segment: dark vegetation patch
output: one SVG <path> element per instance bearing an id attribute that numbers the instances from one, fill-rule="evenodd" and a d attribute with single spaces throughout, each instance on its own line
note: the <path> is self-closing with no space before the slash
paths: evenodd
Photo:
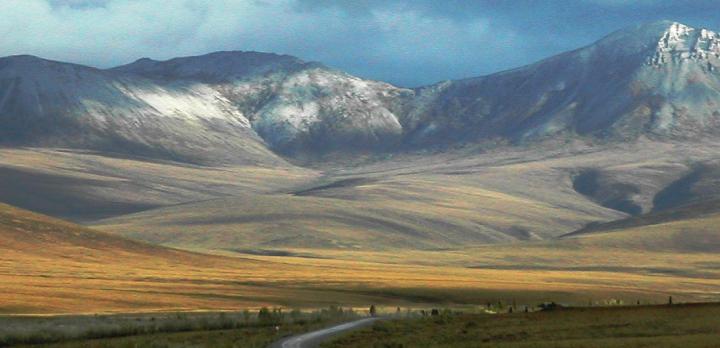
<path id="1" fill-rule="evenodd" d="M 335 181 L 330 183 L 312 187 L 293 192 L 294 195 L 299 196 L 310 196 L 317 195 L 325 191 L 333 189 L 344 188 L 348 188 L 355 187 L 368 184 L 376 181 L 377 180 L 366 178 L 349 178 Z"/>
<path id="2" fill-rule="evenodd" d="M 265 249 L 227 249 L 227 250 L 238 253 L 244 254 L 261 256 L 280 257 L 296 257 L 318 259 L 323 259 L 324 257 L 293 252 L 285 250 Z"/>
<path id="3" fill-rule="evenodd" d="M 526 228 L 519 226 L 513 226 L 505 231 L 505 233 L 519 240 L 530 240 L 533 236 L 531 232 Z"/>
<path id="4" fill-rule="evenodd" d="M 258 249 L 228 249 L 231 251 L 239 253 L 252 255 L 263 256 L 276 256 L 281 257 L 298 256 L 298 254 L 293 252 L 280 250 Z"/>
<path id="5" fill-rule="evenodd" d="M 469 304 L 504 303 L 510 303 L 514 301 L 518 303 L 533 303 L 537 301 L 550 301 L 556 298 L 561 298 L 578 303 L 586 302 L 586 297 L 578 297 L 568 292 L 544 290 L 515 290 L 493 289 L 444 288 L 412 287 L 406 287 L 400 288 L 392 287 L 373 289 L 347 286 L 343 287 L 322 287 L 322 291 L 331 291 L 342 294 L 362 295 L 376 300 L 380 304 L 386 304 L 394 306 L 400 303 L 412 303 L 414 307 L 421 305 L 444 306 L 465 306 Z M 308 290 L 318 289 L 309 286 Z"/>
<path id="6" fill-rule="evenodd" d="M 259 310 L 236 312 L 204 313 L 170 313 L 107 315 L 59 316 L 48 317 L 0 316 L 0 347 L 24 345 L 41 345 L 45 347 L 207 347 L 265 347 L 272 342 L 289 335 L 315 330 L 335 323 L 356 319 L 359 315 L 351 310 L 331 306 L 330 308 L 308 312 L 289 310 L 263 308 Z"/>
<path id="7" fill-rule="evenodd" d="M 468 268 L 477 269 L 512 270 L 539 270 L 562 271 L 585 272 L 610 272 L 655 275 L 672 275 L 696 278 L 711 279 L 716 278 L 716 274 L 711 272 L 692 271 L 681 269 L 656 267 L 608 266 L 567 266 L 567 267 L 547 265 L 529 265 L 531 264 L 519 265 L 478 265 L 468 266 Z"/>

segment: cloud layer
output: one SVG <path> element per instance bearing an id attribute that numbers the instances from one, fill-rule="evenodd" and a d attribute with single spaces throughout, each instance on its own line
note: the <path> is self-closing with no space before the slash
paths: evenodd
<path id="1" fill-rule="evenodd" d="M 315 60 L 366 77 L 412 86 L 448 79 L 475 76 L 513 67 L 589 43 L 610 31 L 639 22 L 664 19 L 685 21 L 693 25 L 720 28 L 720 16 L 715 0 L 634 1 L 616 0 L 549 1 L 531 0 L 497 1 L 363 0 L 40 0 L 2 0 L 0 4 L 0 55 L 31 54 L 47 58 L 105 67 L 127 63 L 141 57 L 166 59 L 177 56 L 202 54 L 220 50 L 253 50 L 292 54 L 307 60 Z"/>

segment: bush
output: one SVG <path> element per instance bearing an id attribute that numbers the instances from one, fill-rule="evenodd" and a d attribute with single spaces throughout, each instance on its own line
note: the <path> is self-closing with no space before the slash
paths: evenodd
<path id="1" fill-rule="evenodd" d="M 385 323 L 375 323 L 372 328 L 373 331 L 376 332 L 384 333 L 388 333 L 392 332 L 391 328 Z"/>

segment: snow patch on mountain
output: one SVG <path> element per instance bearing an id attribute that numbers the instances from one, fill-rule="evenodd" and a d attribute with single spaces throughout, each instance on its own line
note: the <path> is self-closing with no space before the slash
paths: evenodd
<path id="1" fill-rule="evenodd" d="M 140 76 L 114 71 L 107 71 L 76 65 L 51 61 L 29 56 L 19 56 L 0 59 L 0 127 L 0 143 L 36 146 L 55 146 L 113 151 L 202 162 L 279 161 L 277 157 L 268 150 L 251 128 L 250 122 L 234 104 L 219 91 L 206 84 L 189 81 L 172 81 L 160 84 Z"/>
<path id="2" fill-rule="evenodd" d="M 304 147 L 311 146 L 316 150 L 329 151 L 340 148 L 350 149 L 354 147 L 361 149 L 367 146 L 373 147 L 389 138 L 397 138 L 403 133 L 396 106 L 399 96 L 413 94 L 409 91 L 384 83 L 364 80 L 324 66 L 318 63 L 305 62 L 293 57 L 253 52 L 215 52 L 204 56 L 178 58 L 160 62 L 144 59 L 112 70 L 135 74 L 154 80 L 158 84 L 200 81 L 218 92 L 249 120 L 253 128 L 272 148 L 288 151 L 304 151 Z"/>
<path id="3" fill-rule="evenodd" d="M 363 80 L 334 70 L 315 68 L 304 70 L 290 75 L 277 87 L 275 96 L 258 111 L 253 119 L 253 125 L 260 135 L 275 147 L 283 148 L 304 140 L 321 143 L 326 146 L 344 146 L 343 142 L 364 139 L 370 142 L 381 142 L 383 137 L 392 134 L 399 136 L 402 132 L 402 126 L 397 116 L 390 110 L 388 104 L 398 97 L 402 90 L 384 83 Z M 312 136 L 321 138 L 313 140 Z"/>
<path id="4" fill-rule="evenodd" d="M 707 29 L 697 29 L 684 25 L 680 23 L 674 22 L 669 27 L 662 35 L 659 41 L 654 55 L 649 60 L 649 64 L 654 65 L 658 65 L 667 64 L 671 62 L 677 63 L 686 60 L 707 60 L 710 58 L 720 59 L 720 35 Z"/>
<path id="5" fill-rule="evenodd" d="M 121 89 L 127 96 L 145 104 L 156 111 L 159 117 L 174 117 L 192 120 L 205 120 L 216 119 L 230 122 L 239 127 L 250 128 L 250 123 L 240 111 L 235 108 L 231 102 L 217 91 L 205 85 L 195 84 L 190 86 L 173 89 L 158 87 L 143 89 L 130 90 L 126 88 Z"/>

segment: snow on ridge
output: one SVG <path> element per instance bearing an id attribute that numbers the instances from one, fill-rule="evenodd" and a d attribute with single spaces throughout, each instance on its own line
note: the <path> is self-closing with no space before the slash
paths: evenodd
<path id="1" fill-rule="evenodd" d="M 257 112 L 252 124 L 270 144 L 281 146 L 292 141 L 303 134 L 308 134 L 313 126 L 319 123 L 326 123 L 329 129 L 342 129 L 349 132 L 352 128 L 357 133 L 391 132 L 399 132 L 402 127 L 396 115 L 387 109 L 387 99 L 392 99 L 399 89 L 388 84 L 361 79 L 341 72 L 323 68 L 315 67 L 290 74 L 280 81 L 274 98 Z M 326 134 L 328 138 L 338 134 Z"/>
<path id="2" fill-rule="evenodd" d="M 15 114 L 20 111 L 8 109 L 10 95 L 16 96 L 13 105 L 21 105 L 23 112 L 36 113 L 36 116 L 57 117 L 57 113 L 65 114 L 65 117 L 75 117 L 100 126 L 106 126 L 110 121 L 133 124 L 139 124 L 140 120 L 180 119 L 196 123 L 204 121 L 222 121 L 239 128 L 251 128 L 250 122 L 229 100 L 218 91 L 201 83 L 160 85 L 140 77 L 123 75 L 73 64 L 52 61 L 32 56 L 12 56 L 0 59 L 0 80 L 12 81 L 0 86 L 0 113 Z"/>
<path id="3" fill-rule="evenodd" d="M 243 128 L 250 128 L 250 123 L 240 111 L 233 107 L 231 102 L 210 87 L 203 85 L 197 85 L 188 89 L 178 90 L 169 90 L 164 88 L 144 89 L 136 89 L 129 97 L 142 102 L 159 112 L 158 116 L 165 117 L 175 117 L 189 120 L 214 119 L 218 119 L 233 123 L 237 126 Z"/>
<path id="4" fill-rule="evenodd" d="M 648 65 L 660 65 L 687 60 L 705 60 L 711 57 L 720 58 L 720 35 L 713 31 L 706 29 L 696 29 L 686 25 L 677 22 L 673 22 L 662 35 L 653 54 L 648 61 Z"/>

